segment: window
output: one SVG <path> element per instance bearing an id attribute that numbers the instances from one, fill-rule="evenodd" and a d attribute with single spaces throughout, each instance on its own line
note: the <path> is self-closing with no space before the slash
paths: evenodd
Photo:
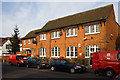
<path id="1" fill-rule="evenodd" d="M 25 46 L 26 42 L 24 39 L 24 44 Z"/>
<path id="2" fill-rule="evenodd" d="M 26 54 L 26 51 L 24 51 L 24 54 Z"/>
<path id="3" fill-rule="evenodd" d="M 34 49 L 34 57 L 36 52 Z"/>
<path id="4" fill-rule="evenodd" d="M 41 34 L 40 36 L 40 40 L 46 40 L 46 34 Z"/>
<path id="5" fill-rule="evenodd" d="M 118 54 L 118 60 L 120 60 L 120 51 Z"/>
<path id="6" fill-rule="evenodd" d="M 6 49 L 11 49 L 11 47 L 8 43 L 6 46 Z"/>
<path id="7" fill-rule="evenodd" d="M 93 57 L 93 52 L 100 52 L 100 47 L 96 45 L 92 45 L 85 47 L 85 58 L 90 58 L 90 56 Z"/>
<path id="8" fill-rule="evenodd" d="M 60 55 L 60 48 L 56 47 L 55 47 L 51 49 L 51 56 L 54 57 L 59 57 Z"/>
<path id="9" fill-rule="evenodd" d="M 31 40 L 29 38 L 28 43 L 29 44 L 31 44 Z"/>
<path id="10" fill-rule="evenodd" d="M 99 24 L 95 25 L 87 26 L 85 28 L 85 35 L 90 34 L 100 33 L 99 26 Z"/>
<path id="11" fill-rule="evenodd" d="M 66 32 L 66 37 L 78 36 L 77 35 L 77 28 L 72 28 L 74 29 L 67 29 Z"/>
<path id="12" fill-rule="evenodd" d="M 69 47 L 67 47 L 66 50 L 66 58 L 77 58 L 77 47 L 73 46 Z"/>
<path id="13" fill-rule="evenodd" d="M 40 48 L 40 57 L 46 57 L 46 48 Z"/>
<path id="14" fill-rule="evenodd" d="M 51 39 L 60 38 L 60 32 L 58 31 L 54 32 L 52 32 L 51 35 Z"/>

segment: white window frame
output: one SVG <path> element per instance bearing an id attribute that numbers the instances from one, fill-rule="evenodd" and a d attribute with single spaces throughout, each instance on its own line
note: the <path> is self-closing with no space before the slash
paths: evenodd
<path id="1" fill-rule="evenodd" d="M 24 51 L 24 54 L 26 54 L 26 51 Z"/>
<path id="2" fill-rule="evenodd" d="M 55 31 L 51 33 L 51 39 L 55 39 L 60 38 L 60 31 Z"/>
<path id="3" fill-rule="evenodd" d="M 74 46 L 70 46 L 69 49 L 69 51 L 67 51 L 68 46 L 66 49 L 66 58 L 77 58 L 76 54 L 74 54 L 78 51 L 75 51 L 75 48 L 78 48 Z M 73 56 L 71 56 L 71 47 L 73 47 Z M 67 52 L 69 52 L 69 56 L 67 56 Z"/>
<path id="4" fill-rule="evenodd" d="M 90 58 L 91 55 L 90 54 L 90 53 L 97 52 L 101 52 L 96 50 L 98 49 L 96 48 L 100 48 L 100 46 L 94 45 L 90 45 L 88 46 L 87 46 L 84 48 L 88 47 L 89 49 L 88 53 L 87 54 L 89 54 L 87 57 L 86 54 L 86 48 L 85 51 L 85 58 Z M 91 51 L 91 48 L 94 48 L 94 51 Z"/>
<path id="5" fill-rule="evenodd" d="M 46 40 L 46 34 L 40 34 L 40 40 Z"/>
<path id="6" fill-rule="evenodd" d="M 36 50 L 34 50 L 34 57 L 36 53 Z"/>
<path id="7" fill-rule="evenodd" d="M 97 27 L 98 26 L 99 26 L 99 24 L 95 24 L 97 25 L 86 26 L 84 32 L 85 30 L 85 35 L 94 34 L 100 33 L 100 27 L 99 27 L 99 31 L 98 32 L 96 31 Z M 94 26 L 94 32 L 91 32 L 91 27 Z M 89 29 L 88 30 L 90 31 L 87 33 L 86 33 L 87 26 Z"/>
<path id="8" fill-rule="evenodd" d="M 24 45 L 26 45 L 26 40 L 24 40 Z"/>
<path id="9" fill-rule="evenodd" d="M 72 37 L 77 36 L 77 28 L 72 28 L 74 29 L 67 29 L 66 32 L 66 37 Z M 72 31 L 73 33 L 74 34 L 71 33 Z"/>
<path id="10" fill-rule="evenodd" d="M 46 57 L 46 48 L 40 48 L 40 57 Z M 44 54 L 44 55 L 43 56 L 43 54 Z"/>
<path id="11" fill-rule="evenodd" d="M 51 49 L 51 57 L 56 57 L 60 57 L 60 48 L 59 47 L 55 47 L 53 48 Z M 54 49 L 57 48 L 57 56 L 55 54 L 56 50 Z M 52 49 L 53 49 L 53 54 L 55 55 L 52 55 Z"/>
<path id="12" fill-rule="evenodd" d="M 31 39 L 29 39 L 28 42 L 28 44 L 31 44 Z"/>

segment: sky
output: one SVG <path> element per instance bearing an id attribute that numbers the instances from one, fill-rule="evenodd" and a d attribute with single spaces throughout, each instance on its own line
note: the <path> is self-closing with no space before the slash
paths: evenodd
<path id="1" fill-rule="evenodd" d="M 18 27 L 20 32 L 20 36 L 21 38 L 25 36 L 26 34 L 32 30 L 39 29 L 43 27 L 48 21 L 52 20 L 66 16 L 71 15 L 82 12 L 93 9 L 104 6 L 111 4 L 113 4 L 116 18 L 117 22 L 118 20 L 118 1 L 114 2 L 116 1 L 113 0 L 109 2 L 102 2 L 96 1 L 86 2 L 88 1 L 83 2 L 79 2 L 72 0 L 71 0 L 68 2 L 62 2 L 56 1 L 52 2 L 48 1 L 44 2 L 35 1 L 37 2 L 31 1 L 23 2 L 19 0 L 17 1 L 13 0 L 9 1 L 5 0 L 7 1 L 1 1 L 0 4 L 1 5 L 0 10 L 1 10 L 0 13 L 1 14 L 0 17 L 1 24 L 0 25 L 1 26 L 0 33 L 0 37 L 11 37 L 12 33 L 13 35 L 13 30 L 16 24 Z"/>

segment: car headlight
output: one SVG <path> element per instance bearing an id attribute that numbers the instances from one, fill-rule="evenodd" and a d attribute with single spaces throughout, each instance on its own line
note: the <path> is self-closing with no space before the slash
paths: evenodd
<path id="1" fill-rule="evenodd" d="M 25 63 L 22 61 L 21 59 L 21 63 Z"/>
<path id="2" fill-rule="evenodd" d="M 76 69 L 81 68 L 81 66 L 75 66 L 77 67 L 73 67 Z"/>

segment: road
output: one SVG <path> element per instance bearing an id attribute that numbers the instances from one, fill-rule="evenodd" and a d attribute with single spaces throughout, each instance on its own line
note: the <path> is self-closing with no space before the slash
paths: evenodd
<path id="1" fill-rule="evenodd" d="M 39 70 L 35 68 L 30 68 L 22 67 L 18 67 L 14 65 L 12 65 L 12 66 L 6 63 L 2 64 L 2 78 L 82 78 L 82 80 L 85 79 L 91 79 L 89 78 L 97 80 L 99 79 L 103 80 L 104 79 L 110 79 L 104 76 L 96 76 L 94 73 L 90 72 L 80 73 L 72 74 L 68 72 L 54 71 L 49 70 L 51 69 L 39 69 Z"/>

